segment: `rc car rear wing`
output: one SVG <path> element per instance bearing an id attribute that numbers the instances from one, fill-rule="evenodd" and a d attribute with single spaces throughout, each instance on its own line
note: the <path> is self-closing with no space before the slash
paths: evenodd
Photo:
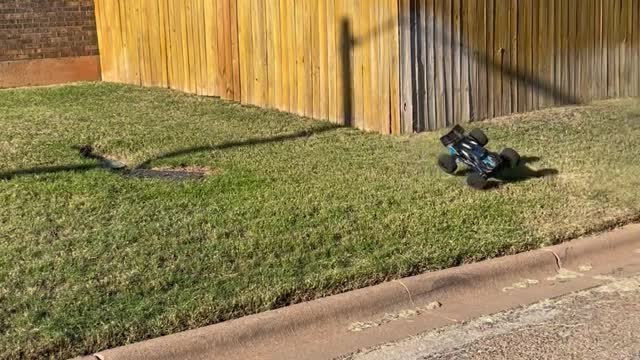
<path id="1" fill-rule="evenodd" d="M 465 135 L 465 130 L 459 125 L 455 125 L 452 130 L 440 138 L 440 140 L 445 147 L 455 144 L 464 139 Z"/>

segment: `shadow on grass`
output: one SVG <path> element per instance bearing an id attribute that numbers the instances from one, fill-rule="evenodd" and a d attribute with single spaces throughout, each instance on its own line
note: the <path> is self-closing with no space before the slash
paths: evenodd
<path id="1" fill-rule="evenodd" d="M 495 178 L 502 183 L 512 183 L 524 181 L 531 179 L 540 178 L 556 175 L 560 172 L 556 169 L 548 168 L 537 170 L 532 169 L 527 165 L 540 161 L 540 157 L 523 156 L 518 167 L 511 169 L 505 169 L 496 174 Z"/>
<path id="2" fill-rule="evenodd" d="M 267 144 L 279 142 L 291 141 L 309 137 L 313 135 L 338 129 L 343 127 L 342 125 L 332 124 L 325 125 L 292 133 L 263 138 L 253 138 L 229 142 L 225 142 L 217 145 L 211 145 L 191 147 L 165 153 L 152 158 L 145 161 L 132 170 L 134 171 L 148 168 L 152 162 L 164 159 L 187 155 L 197 153 L 218 150 L 224 150 L 241 147 Z M 71 148 L 79 152 L 82 157 L 97 161 L 93 164 L 88 164 L 68 165 L 45 167 L 34 167 L 26 169 L 21 169 L 4 172 L 0 172 L 0 179 L 5 180 L 9 180 L 17 176 L 47 174 L 63 172 L 81 172 L 101 168 L 117 171 L 122 174 L 126 174 L 130 171 L 125 168 L 124 165 L 95 153 L 90 145 L 83 146 L 72 146 Z"/>
<path id="3" fill-rule="evenodd" d="M 64 172 L 82 172 L 92 170 L 97 168 L 101 168 L 101 164 L 80 164 L 78 165 L 64 165 L 60 166 L 40 167 L 35 167 L 26 169 L 22 169 L 5 172 L 0 172 L 0 179 L 5 180 L 10 180 L 15 177 L 18 176 L 36 175 L 43 174 L 48 174 Z"/>
<path id="4" fill-rule="evenodd" d="M 501 187 L 505 184 L 522 182 L 527 180 L 547 177 L 559 174 L 557 169 L 550 168 L 535 170 L 525 165 L 521 165 L 516 168 L 504 170 L 495 176 L 495 180 L 490 180 L 486 188 L 487 190 Z"/>
<path id="5" fill-rule="evenodd" d="M 253 138 L 242 140 L 226 142 L 216 145 L 195 146 L 165 153 L 152 158 L 145 161 L 136 167 L 137 169 L 148 168 L 151 163 L 160 160 L 187 155 L 197 153 L 219 150 L 225 150 L 233 148 L 266 144 L 296 140 L 303 138 L 309 137 L 313 135 L 335 130 L 345 126 L 334 124 L 329 124 L 323 126 L 299 131 L 294 133 L 278 135 L 266 138 Z"/>
<path id="6" fill-rule="evenodd" d="M 532 179 L 541 178 L 552 176 L 559 174 L 558 169 L 548 168 L 537 170 L 532 169 L 529 165 L 537 162 L 541 160 L 541 158 L 536 156 L 523 156 L 518 167 L 511 169 L 503 169 L 488 181 L 485 190 L 495 189 L 500 187 L 505 184 L 514 183 L 525 181 Z M 467 167 L 456 172 L 454 175 L 459 176 L 467 176 L 470 171 Z"/>

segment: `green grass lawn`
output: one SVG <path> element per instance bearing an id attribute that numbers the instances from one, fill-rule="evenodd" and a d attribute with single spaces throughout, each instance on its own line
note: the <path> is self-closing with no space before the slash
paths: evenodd
<path id="1" fill-rule="evenodd" d="M 435 158 L 442 150 L 437 133 L 398 137 L 370 134 L 284 114 L 163 90 L 104 84 L 84 84 L 60 87 L 0 91 L 0 249 L 0 357 L 69 357 L 213 323 L 404 276 L 540 247 L 637 219 L 640 212 L 640 106 L 637 100 L 618 100 L 520 115 L 479 124 L 489 135 L 491 149 L 512 146 L 529 158 L 531 169 L 557 169 L 558 175 L 511 182 L 486 192 L 467 189 L 462 176 L 447 176 L 436 167 Z M 203 180 L 178 182 L 127 177 L 95 166 L 96 161 L 82 158 L 75 147 L 91 143 L 98 152 L 134 167 L 207 167 L 212 174 Z"/>

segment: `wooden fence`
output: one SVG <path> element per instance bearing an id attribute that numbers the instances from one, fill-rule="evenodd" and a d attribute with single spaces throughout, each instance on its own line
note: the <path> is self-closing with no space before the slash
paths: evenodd
<path id="1" fill-rule="evenodd" d="M 198 94 L 216 96 L 258 106 L 271 107 L 306 116 L 355 126 L 384 133 L 399 133 L 399 63 L 398 32 L 388 30 L 397 27 L 397 0 L 364 0 L 360 1 L 318 0 L 95 0 L 104 80 L 149 86 L 162 86 Z M 387 23 L 387 31 L 375 32 L 379 23 Z"/>
<path id="2" fill-rule="evenodd" d="M 95 0 L 96 14 L 103 80 L 148 86 L 168 87 L 201 95 L 218 96 L 232 100 L 240 100 L 240 77 L 238 51 L 238 30 L 236 0 L 203 1 L 181 0 Z"/>
<path id="3" fill-rule="evenodd" d="M 401 0 L 401 16 L 405 17 L 405 24 L 401 29 L 402 98 L 403 104 L 402 117 L 406 132 L 440 128 L 457 123 L 488 118 L 563 104 L 579 103 L 602 98 L 640 95 L 640 0 Z"/>
<path id="4" fill-rule="evenodd" d="M 405 133 L 439 128 L 459 123 L 561 104 L 576 103 L 598 98 L 640 95 L 640 0 L 95 0 L 103 79 L 107 81 L 165 87 L 267 107 L 383 133 Z"/>

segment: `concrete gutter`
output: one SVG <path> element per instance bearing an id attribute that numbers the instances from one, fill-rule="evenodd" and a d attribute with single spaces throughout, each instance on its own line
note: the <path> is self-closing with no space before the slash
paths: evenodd
<path id="1" fill-rule="evenodd" d="M 381 343 L 396 340 L 431 329 L 555 296 L 601 284 L 605 277 L 590 275 L 609 273 L 640 264 L 640 225 L 630 225 L 607 233 L 580 239 L 547 248 L 415 276 L 250 316 L 104 351 L 83 359 L 216 359 L 329 359 Z M 563 274 L 569 276 L 557 276 L 560 269 L 572 269 Z M 424 306 L 434 302 L 442 305 L 428 308 Z"/>

